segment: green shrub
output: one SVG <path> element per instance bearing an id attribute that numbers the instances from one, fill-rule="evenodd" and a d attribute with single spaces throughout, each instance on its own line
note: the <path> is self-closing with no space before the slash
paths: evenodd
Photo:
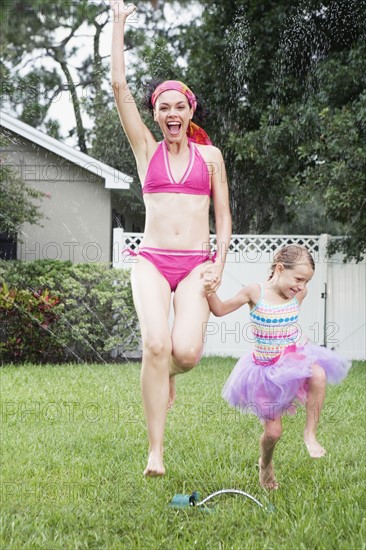
<path id="1" fill-rule="evenodd" d="M 22 362 L 35 360 L 35 353 L 41 362 L 60 362 L 60 349 L 64 361 L 108 362 L 112 359 L 123 359 L 129 352 L 139 349 L 139 327 L 133 304 L 129 272 L 113 269 L 101 264 L 73 264 L 69 262 L 54 260 L 39 260 L 34 262 L 0 261 L 0 321 L 3 327 L 1 333 L 2 361 Z M 42 309 L 46 296 L 55 301 L 51 309 L 42 313 L 47 316 L 41 319 Z M 16 298 L 10 314 L 9 305 L 10 295 Z M 23 339 L 19 342 L 19 334 L 24 334 Z M 54 316 L 51 322 L 51 311 Z"/>
<path id="2" fill-rule="evenodd" d="M 59 298 L 51 294 L 46 289 L 39 292 L 13 288 L 9 289 L 4 282 L 0 288 L 0 316 L 1 320 L 0 343 L 0 350 L 3 362 L 21 362 L 26 361 L 43 362 L 51 358 L 58 362 L 63 356 L 63 348 L 59 343 L 53 331 L 53 326 L 61 314 L 62 307 Z"/>

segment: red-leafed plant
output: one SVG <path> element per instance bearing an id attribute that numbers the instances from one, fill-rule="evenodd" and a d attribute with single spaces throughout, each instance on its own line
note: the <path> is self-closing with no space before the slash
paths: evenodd
<path id="1" fill-rule="evenodd" d="M 63 348 L 53 327 L 58 319 L 63 308 L 59 297 L 51 293 L 46 289 L 39 291 L 28 289 L 9 288 L 4 282 L 0 287 L 0 351 L 2 362 L 8 362 L 19 363 L 25 360 L 42 363 L 47 361 L 61 359 L 63 355 Z"/>

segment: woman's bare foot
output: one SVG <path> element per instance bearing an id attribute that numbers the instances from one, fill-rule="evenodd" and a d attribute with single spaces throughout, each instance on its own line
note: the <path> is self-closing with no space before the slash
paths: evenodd
<path id="1" fill-rule="evenodd" d="M 275 477 L 274 473 L 273 462 L 270 462 L 266 468 L 262 466 L 261 458 L 259 458 L 259 481 L 261 486 L 266 489 L 270 490 L 274 490 L 278 489 L 278 484 Z"/>
<path id="2" fill-rule="evenodd" d="M 316 439 L 315 435 L 313 433 L 304 431 L 304 441 L 307 449 L 309 453 L 312 458 L 319 458 L 323 457 L 326 453 L 326 451 L 319 443 Z"/>
<path id="3" fill-rule="evenodd" d="M 170 376 L 169 379 L 169 393 L 168 410 L 170 410 L 175 402 L 176 396 L 175 377 L 176 376 Z"/>
<path id="4" fill-rule="evenodd" d="M 165 469 L 163 464 L 163 460 L 162 453 L 157 451 L 150 451 L 148 458 L 147 466 L 144 471 L 144 475 L 148 477 L 154 477 L 161 476 L 165 475 Z"/>

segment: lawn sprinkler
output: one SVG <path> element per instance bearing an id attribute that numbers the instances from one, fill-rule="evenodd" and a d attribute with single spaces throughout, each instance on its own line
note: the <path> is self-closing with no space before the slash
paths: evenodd
<path id="1" fill-rule="evenodd" d="M 222 489 L 211 494 L 202 500 L 200 500 L 200 495 L 196 490 L 191 495 L 179 494 L 174 495 L 169 505 L 170 507 L 179 509 L 193 507 L 197 508 L 202 506 L 207 510 L 206 503 L 215 497 L 219 495 L 226 494 L 234 494 L 243 496 L 248 498 L 262 508 L 269 512 L 273 512 L 273 508 L 271 505 L 266 508 L 256 499 L 251 495 L 241 490 L 235 489 Z"/>

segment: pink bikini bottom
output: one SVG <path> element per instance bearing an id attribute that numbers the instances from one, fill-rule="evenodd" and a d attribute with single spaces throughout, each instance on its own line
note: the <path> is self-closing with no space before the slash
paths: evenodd
<path id="1" fill-rule="evenodd" d="M 174 250 L 146 247 L 141 247 L 137 253 L 128 248 L 128 252 L 130 255 L 143 257 L 152 263 L 164 277 L 170 285 L 171 291 L 175 291 L 179 283 L 197 266 L 209 260 L 214 261 L 216 256 L 209 251 L 205 250 Z"/>

